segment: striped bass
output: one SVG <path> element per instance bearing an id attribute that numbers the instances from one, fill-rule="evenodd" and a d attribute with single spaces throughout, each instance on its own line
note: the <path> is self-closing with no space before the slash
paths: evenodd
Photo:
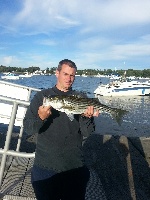
<path id="1" fill-rule="evenodd" d="M 74 114 L 83 114 L 87 108 L 89 106 L 93 106 L 95 110 L 99 110 L 100 113 L 104 113 L 102 112 L 109 114 L 112 118 L 116 120 L 118 124 L 121 124 L 122 117 L 128 112 L 125 110 L 120 109 L 116 108 L 113 108 L 99 102 L 99 100 L 95 98 L 90 98 L 82 97 L 77 95 L 73 95 L 71 96 L 52 96 L 44 97 L 43 102 L 43 106 L 51 106 L 55 109 L 62 112 L 65 112 L 71 121 L 74 119 Z"/>

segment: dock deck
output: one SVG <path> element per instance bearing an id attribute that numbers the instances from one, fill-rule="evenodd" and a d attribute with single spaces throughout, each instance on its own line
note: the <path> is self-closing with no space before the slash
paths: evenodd
<path id="1" fill-rule="evenodd" d="M 107 135 L 93 134 L 85 141 L 83 147 L 86 164 L 89 167 L 91 174 L 89 182 L 87 186 L 86 200 L 150 200 L 150 138 L 140 137 L 133 137 L 117 136 Z M 16 199 L 21 200 L 28 199 L 35 199 L 35 195 L 33 191 L 32 186 L 30 182 L 31 168 L 33 163 L 33 158 L 23 158 L 8 156 L 7 159 L 7 163 L 0 192 L 0 199 L 6 200 L 7 199 Z M 35 148 L 34 140 L 30 138 L 23 138 L 21 145 L 21 151 L 33 152 Z M 5 139 L 4 134 L 0 133 L 0 148 L 2 148 Z M 14 142 L 16 137 L 13 137 L 11 142 L 10 149 L 13 149 Z"/>

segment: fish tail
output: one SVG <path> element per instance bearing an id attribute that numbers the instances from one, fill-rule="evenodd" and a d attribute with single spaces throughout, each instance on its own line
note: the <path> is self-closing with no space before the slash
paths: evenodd
<path id="1" fill-rule="evenodd" d="M 117 123 L 121 126 L 123 116 L 127 114 L 128 112 L 129 111 L 118 109 L 117 110 L 112 112 L 111 114 L 113 119 L 115 119 Z"/>

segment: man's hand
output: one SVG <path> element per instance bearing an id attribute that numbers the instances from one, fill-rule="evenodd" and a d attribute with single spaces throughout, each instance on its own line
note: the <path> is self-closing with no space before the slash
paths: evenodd
<path id="1" fill-rule="evenodd" d="M 84 116 L 90 118 L 93 116 L 94 116 L 98 117 L 99 115 L 99 111 L 97 110 L 98 111 L 94 111 L 94 107 L 92 106 L 88 106 L 88 107 L 84 113 L 85 114 L 81 114 Z"/>
<path id="2" fill-rule="evenodd" d="M 49 106 L 40 106 L 38 110 L 38 114 L 41 119 L 44 120 L 50 116 L 52 114 L 51 109 L 53 107 Z"/>

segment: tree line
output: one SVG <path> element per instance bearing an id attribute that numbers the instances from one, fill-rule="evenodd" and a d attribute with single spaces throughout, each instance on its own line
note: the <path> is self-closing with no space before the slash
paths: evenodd
<path id="1" fill-rule="evenodd" d="M 129 69 L 125 70 L 118 70 L 106 69 L 102 70 L 94 69 L 85 69 L 83 70 L 77 70 L 77 75 L 82 75 L 84 74 L 88 76 L 103 75 L 108 75 L 115 74 L 113 75 L 123 76 L 126 72 L 126 76 L 131 76 L 140 77 L 144 77 L 142 78 L 149 77 L 150 79 L 150 69 L 138 70 Z M 28 72 L 29 73 L 34 73 L 36 71 L 40 71 L 47 74 L 55 74 L 56 68 L 56 67 L 47 68 L 43 70 L 39 69 L 41 68 L 39 67 L 32 66 L 27 68 L 15 67 L 8 67 L 1 65 L 0 68 L 0 73 L 9 72 L 13 72 L 17 74 Z"/>

